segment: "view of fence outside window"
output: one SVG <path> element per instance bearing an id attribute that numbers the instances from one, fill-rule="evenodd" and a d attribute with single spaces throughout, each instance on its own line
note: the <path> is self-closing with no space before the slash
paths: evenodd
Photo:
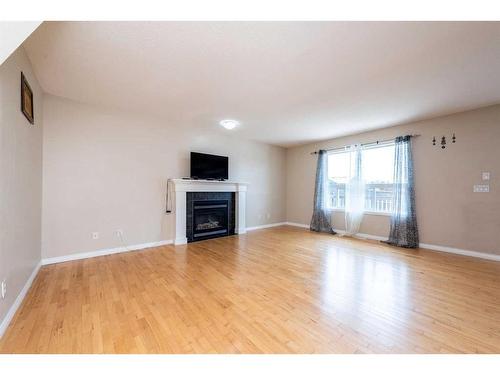
<path id="1" fill-rule="evenodd" d="M 394 149 L 394 143 L 392 143 L 367 148 L 362 151 L 362 176 L 366 186 L 365 199 L 365 209 L 367 212 L 392 213 L 393 181 Z M 335 209 L 343 209 L 345 206 L 345 186 L 348 181 L 350 157 L 348 152 L 342 150 L 329 153 L 328 158 L 328 167 L 329 187 L 328 192 L 329 196 L 327 200 L 330 208 Z"/>

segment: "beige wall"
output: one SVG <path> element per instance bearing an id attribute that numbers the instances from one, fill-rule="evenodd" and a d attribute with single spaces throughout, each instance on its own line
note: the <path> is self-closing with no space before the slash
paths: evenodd
<path id="1" fill-rule="evenodd" d="M 0 281 L 7 279 L 7 294 L 4 300 L 0 299 L 0 323 L 3 319 L 40 259 L 41 223 L 42 158 L 42 92 L 32 71 L 31 66 L 23 48 L 18 48 L 0 67 Z M 20 72 L 23 71 L 34 93 L 35 126 L 31 125 L 20 111 Z"/>
<path id="2" fill-rule="evenodd" d="M 310 155 L 311 151 L 321 148 L 336 147 L 358 142 L 367 142 L 407 134 L 421 134 L 413 143 L 416 185 L 417 212 L 422 243 L 438 245 L 496 254 L 500 253 L 500 105 L 485 108 L 419 122 L 291 148 L 287 150 L 287 221 L 308 224 L 311 218 L 316 162 L 316 155 Z M 389 229 L 389 217 L 365 215 L 361 229 L 362 233 L 387 237 Z M 443 150 L 431 144 L 432 137 L 445 135 L 449 138 L 454 131 L 458 142 Z M 473 185 L 482 183 L 481 175 L 483 171 L 491 171 L 490 193 L 472 193 Z M 334 213 L 334 223 L 337 228 L 344 229 L 343 213 Z"/>
<path id="3" fill-rule="evenodd" d="M 173 239 L 173 215 L 164 215 L 166 179 L 189 175 L 189 152 L 194 151 L 228 155 L 230 160 L 230 179 L 250 183 L 247 195 L 247 227 L 285 221 L 285 192 L 286 153 L 285 149 L 260 143 L 240 140 L 226 134 L 224 129 L 215 128 L 186 131 L 181 126 L 169 125 L 161 120 L 110 109 L 99 108 L 52 96 L 46 94 L 44 102 L 45 127 L 44 132 L 43 216 L 42 257 L 46 258 L 121 246 L 114 232 L 121 228 L 128 245 L 138 244 Z M 91 232 L 100 232 L 100 239 L 92 240 Z"/>

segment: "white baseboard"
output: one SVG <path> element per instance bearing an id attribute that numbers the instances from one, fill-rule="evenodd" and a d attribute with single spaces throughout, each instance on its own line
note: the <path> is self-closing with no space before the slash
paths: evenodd
<path id="1" fill-rule="evenodd" d="M 380 241 L 387 241 L 388 239 L 388 237 L 378 236 L 369 234 L 359 233 L 354 237 L 357 237 L 361 239 L 366 239 Z"/>
<path id="2" fill-rule="evenodd" d="M 286 222 L 285 225 L 293 226 L 302 228 L 306 228 L 309 229 L 310 227 L 310 225 L 297 223 L 291 222 Z"/>
<path id="3" fill-rule="evenodd" d="M 3 336 L 15 314 L 20 306 L 25 297 L 29 290 L 36 276 L 37 275 L 42 264 L 40 260 L 35 267 L 32 273 L 26 282 L 24 286 L 16 298 L 14 302 L 8 311 L 2 322 L 0 324 L 0 338 Z"/>
<path id="4" fill-rule="evenodd" d="M 489 260 L 500 261 L 500 255 L 486 253 L 469 250 L 455 248 L 438 245 L 434 245 L 430 244 L 420 243 L 420 247 L 425 249 L 437 251 L 450 253 L 460 255 L 468 256 L 485 259 Z"/>
<path id="5" fill-rule="evenodd" d="M 88 252 L 77 253 L 58 257 L 43 258 L 41 264 L 44 265 L 59 263 L 69 261 L 89 258 L 120 253 L 124 252 L 144 249 L 154 247 L 166 245 L 174 243 L 174 240 L 168 240 L 156 242 L 146 243 L 124 247 L 121 247 L 105 249 Z M 285 222 L 278 223 L 266 224 L 264 225 L 245 228 L 249 231 L 267 228 L 285 225 Z M 188 241 L 180 241 L 175 244 L 186 244 Z"/>
<path id="6" fill-rule="evenodd" d="M 166 245 L 174 243 L 174 240 L 168 240 L 164 241 L 154 242 L 129 246 L 98 250 L 90 252 L 85 252 L 72 254 L 58 257 L 54 257 L 46 258 L 42 259 L 42 265 L 54 264 L 69 261 L 83 259 L 119 253 L 130 251 L 139 250 L 154 247 Z M 259 226 L 249 227 L 245 229 L 248 231 L 267 228 L 285 225 L 285 222 L 278 223 L 274 223 Z M 176 242 L 177 245 L 181 244 L 185 244 L 188 242 L 185 240 Z"/>
<path id="7" fill-rule="evenodd" d="M 383 237 L 369 234 L 359 233 L 354 237 L 361 239 L 365 239 L 376 240 L 382 241 L 387 240 L 387 237 Z M 311 227 L 309 226 L 310 225 L 291 222 L 286 222 L 285 225 L 288 225 L 303 228 L 309 229 Z M 337 229 L 334 231 L 340 235 L 346 234 L 345 233 L 345 231 Z"/>
<path id="8" fill-rule="evenodd" d="M 165 241 L 154 242 L 122 247 L 99 250 L 91 252 L 79 253 L 58 257 L 46 258 L 42 259 L 41 264 L 44 265 L 95 257 L 131 251 L 172 244 L 173 240 L 167 240 Z M 489 260 L 500 261 L 500 255 L 486 253 L 437 245 L 421 243 L 420 248 L 437 251 L 480 258 Z M 245 228 L 249 231 L 287 225 L 308 229 L 310 225 L 292 222 L 280 222 Z M 388 239 L 387 237 L 378 236 L 364 233 L 358 233 L 355 237 L 362 239 L 367 239 L 380 241 L 384 241 Z M 339 234 L 344 234 L 344 231 L 336 229 Z"/>
<path id="9" fill-rule="evenodd" d="M 450 253 L 454 254 L 474 257 L 489 260 L 500 261 L 500 255 L 486 253 L 469 250 L 455 248 L 438 245 L 428 244 L 424 243 L 420 243 L 420 248 L 430 250 Z M 366 239 L 382 241 L 386 241 L 389 237 L 385 237 L 362 233 L 358 233 L 355 237 L 362 239 Z M 284 224 L 288 225 L 303 228 L 309 228 L 309 225 L 291 222 L 287 222 Z M 344 234 L 345 232 L 341 230 L 335 229 L 336 232 L 340 234 Z"/>
<path id="10" fill-rule="evenodd" d="M 282 222 L 278 222 L 280 223 L 274 223 L 257 226 L 251 227 L 247 227 L 246 230 L 249 231 L 274 227 L 286 225 L 288 223 Z"/>
<path id="11" fill-rule="evenodd" d="M 358 233 L 352 237 L 360 239 L 366 239 L 380 241 L 385 241 L 389 239 L 386 237 L 373 235 L 369 234 L 362 233 Z M 346 232 L 342 230 L 336 229 L 334 230 L 340 235 L 345 235 Z"/>
<path id="12" fill-rule="evenodd" d="M 125 247 L 120 247 L 100 250 L 89 252 L 78 253 L 57 257 L 46 258 L 42 259 L 42 265 L 46 265 L 51 264 L 69 261 L 89 258 L 119 253 L 131 251 L 172 244 L 174 242 L 171 240 L 162 241 L 133 245 Z"/>

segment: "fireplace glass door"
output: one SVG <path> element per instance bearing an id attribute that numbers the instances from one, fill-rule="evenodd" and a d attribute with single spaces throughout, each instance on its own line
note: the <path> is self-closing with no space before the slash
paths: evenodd
<path id="1" fill-rule="evenodd" d="M 199 240 L 222 235 L 228 233 L 228 209 L 229 205 L 227 200 L 205 200 L 201 201 L 195 201 L 193 208 L 193 240 Z"/>

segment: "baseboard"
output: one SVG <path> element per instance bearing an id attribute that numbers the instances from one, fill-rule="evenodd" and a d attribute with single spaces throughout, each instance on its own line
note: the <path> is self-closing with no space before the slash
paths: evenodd
<path id="1" fill-rule="evenodd" d="M 355 237 L 353 238 L 364 239 L 380 241 L 384 241 L 388 240 L 388 237 L 379 236 L 368 234 L 362 233 L 358 233 L 352 237 Z M 336 229 L 334 230 L 340 235 L 345 235 L 346 232 L 342 230 Z"/>
<path id="2" fill-rule="evenodd" d="M 284 222 L 280 222 L 278 223 L 274 223 L 257 226 L 251 227 L 247 227 L 246 230 L 249 231 L 274 227 L 286 225 L 286 223 Z"/>
<path id="3" fill-rule="evenodd" d="M 424 243 L 420 243 L 420 248 L 436 251 L 444 252 L 459 255 L 467 256 L 496 261 L 500 261 L 500 255 L 486 253 L 469 250 L 462 249 Z M 355 237 L 362 239 L 366 239 L 382 241 L 385 241 L 389 238 L 368 234 L 362 233 L 358 233 Z M 309 225 L 291 222 L 287 222 L 284 224 L 288 225 L 303 228 L 309 228 Z M 336 233 L 343 234 L 346 232 L 336 229 Z"/>
<path id="4" fill-rule="evenodd" d="M 63 256 L 57 257 L 46 258 L 42 259 L 42 265 L 46 265 L 70 261 L 83 259 L 107 255 L 115 254 L 124 252 L 144 249 L 154 247 L 166 245 L 174 243 L 174 240 L 168 240 L 164 241 L 154 242 L 129 246 L 98 250 L 90 252 L 77 253 Z M 248 231 L 267 228 L 285 225 L 284 221 L 279 223 L 266 224 L 264 225 L 245 228 Z M 185 244 L 185 242 L 181 242 L 177 244 Z"/>
<path id="5" fill-rule="evenodd" d="M 41 260 L 41 265 L 45 265 L 69 261 L 89 258 L 131 251 L 172 244 L 173 240 L 168 240 L 164 241 L 154 242 L 122 247 L 99 250 L 91 252 L 79 253 L 59 257 L 45 258 Z M 437 245 L 421 243 L 420 248 L 437 251 L 491 260 L 500 261 L 500 255 L 486 253 Z M 310 225 L 292 222 L 280 222 L 245 228 L 249 231 L 287 225 L 308 229 Z M 378 236 L 364 233 L 357 233 L 356 238 L 382 241 L 387 240 L 387 237 Z M 345 232 L 341 230 L 335 230 L 340 234 L 344 234 Z"/>
<path id="6" fill-rule="evenodd" d="M 42 264 L 41 260 L 35 267 L 32 273 L 26 282 L 24 286 L 16 298 L 14 302 L 7 312 L 7 313 L 3 320 L 0 324 L 0 338 L 3 336 L 15 314 L 20 306 L 25 297 L 29 290 L 36 276 L 37 275 Z"/>
<path id="7" fill-rule="evenodd" d="M 129 246 L 98 250 L 90 252 L 77 253 L 64 256 L 47 258 L 42 259 L 42 265 L 46 265 L 70 261 L 83 259 L 107 255 L 115 254 L 124 252 L 144 249 L 154 247 L 166 245 L 174 243 L 174 240 L 167 240 L 165 241 L 153 242 Z M 279 223 L 275 223 L 258 226 L 250 227 L 245 229 L 248 231 L 273 227 L 285 225 L 284 221 Z M 187 242 L 180 242 L 177 244 L 184 244 Z"/>
<path id="8" fill-rule="evenodd" d="M 120 253 L 138 250 L 172 244 L 174 240 L 166 240 L 162 241 L 133 245 L 125 247 L 121 247 L 105 249 L 89 252 L 78 253 L 57 257 L 46 258 L 42 259 L 42 265 L 45 265 L 69 261 L 89 258 Z"/>
<path id="9" fill-rule="evenodd" d="M 305 228 L 309 229 L 310 227 L 310 225 L 297 223 L 293 222 L 285 222 L 285 225 L 293 226 L 303 228 Z"/>
<path id="10" fill-rule="evenodd" d="M 437 251 L 450 253 L 454 254 L 467 256 L 485 259 L 489 260 L 500 261 L 500 255 L 486 253 L 469 250 L 455 248 L 438 245 L 436 245 L 421 243 L 420 248 Z"/>

